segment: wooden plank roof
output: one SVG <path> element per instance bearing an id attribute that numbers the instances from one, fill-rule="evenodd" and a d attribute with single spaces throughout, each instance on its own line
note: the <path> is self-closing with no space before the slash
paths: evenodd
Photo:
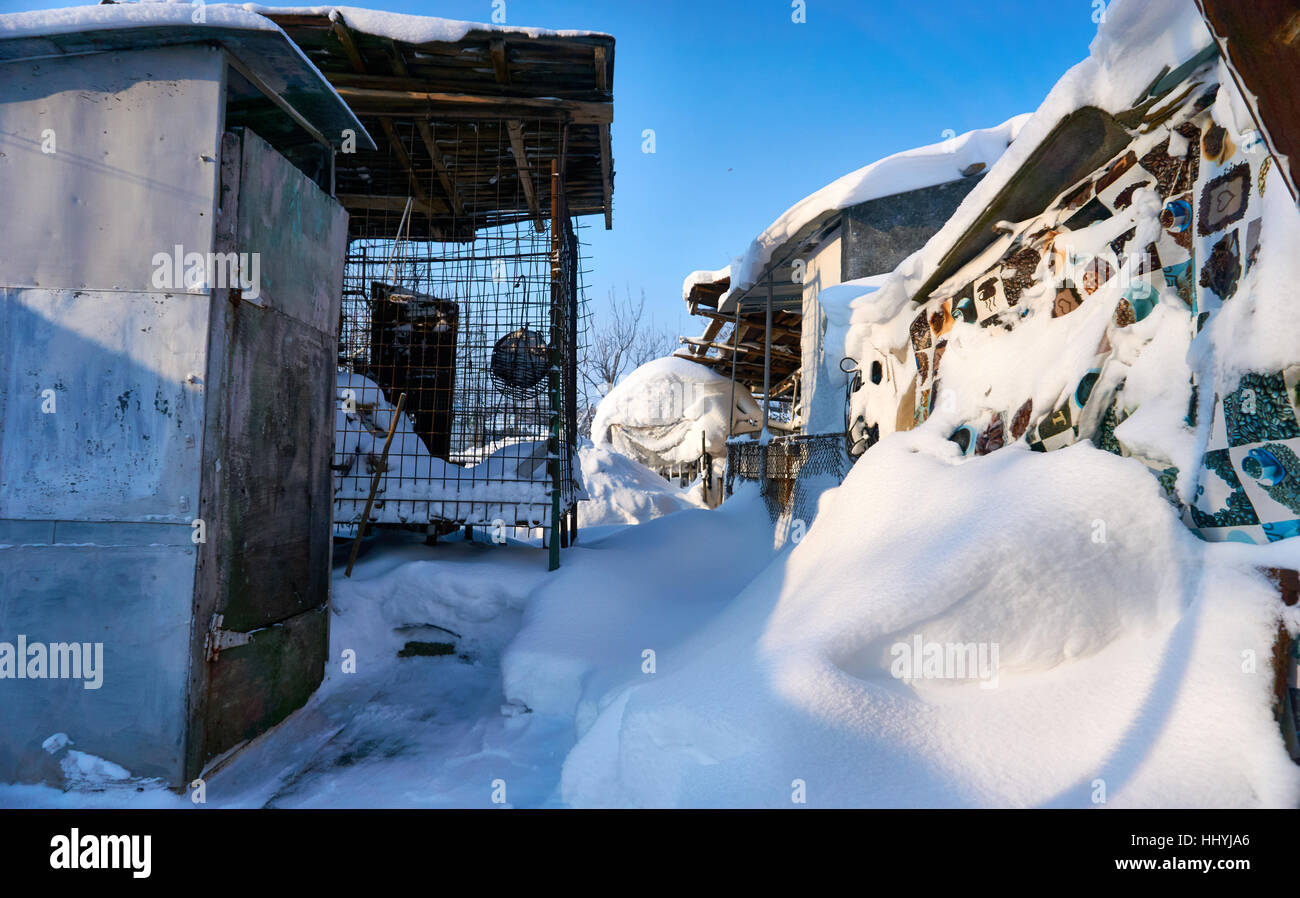
<path id="1" fill-rule="evenodd" d="M 610 147 L 614 38 L 594 33 L 541 33 L 494 28 L 470 29 L 459 40 L 413 43 L 367 32 L 351 24 L 340 10 L 263 12 L 296 42 L 362 121 L 380 147 L 336 156 L 336 193 L 352 214 L 351 237 L 393 237 L 408 196 L 416 209 L 409 226 L 412 239 L 464 239 L 481 227 L 542 218 L 550 203 L 550 161 L 563 155 L 565 194 L 570 215 L 603 214 L 607 228 L 612 224 L 613 161 Z"/>

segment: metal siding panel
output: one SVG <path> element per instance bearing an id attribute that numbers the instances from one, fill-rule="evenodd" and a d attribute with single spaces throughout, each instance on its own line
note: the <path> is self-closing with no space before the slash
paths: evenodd
<path id="1" fill-rule="evenodd" d="M 190 372 L 204 380 L 209 296 L 0 289 L 0 518 L 191 523 L 197 503 L 204 383 L 186 383 Z M 53 389 L 54 414 L 42 412 L 43 391 Z"/>
<path id="2" fill-rule="evenodd" d="M 348 218 L 342 206 L 314 184 L 257 135 L 247 130 L 244 137 L 237 239 L 239 252 L 259 253 L 261 302 L 325 334 L 337 336 Z"/>
<path id="3" fill-rule="evenodd" d="M 5 197 L 6 215 L 0 219 L 0 285 L 152 291 L 153 257 L 180 244 L 188 251 L 205 253 L 210 250 L 224 62 L 218 50 L 192 46 L 0 64 L 0 196 Z M 53 131 L 56 153 L 42 153 L 42 133 Z"/>
<path id="4" fill-rule="evenodd" d="M 103 642 L 103 679 L 100 689 L 86 689 L 81 680 L 0 680 L 0 703 L 5 723 L 0 729 L 0 781 L 33 781 L 50 775 L 52 759 L 40 748 L 42 740 L 64 731 L 78 749 L 122 764 L 136 776 L 158 776 L 181 783 L 191 591 L 195 558 L 194 546 L 56 546 L 0 548 L 0 638 L 12 644 L 21 633 L 32 642 Z"/>

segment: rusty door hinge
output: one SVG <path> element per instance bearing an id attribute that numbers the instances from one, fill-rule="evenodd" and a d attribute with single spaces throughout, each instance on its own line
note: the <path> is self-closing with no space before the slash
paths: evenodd
<path id="1" fill-rule="evenodd" d="M 209 662 L 217 660 L 222 650 L 249 644 L 252 640 L 252 634 L 223 629 L 224 615 L 213 613 L 205 641 L 205 654 Z"/>

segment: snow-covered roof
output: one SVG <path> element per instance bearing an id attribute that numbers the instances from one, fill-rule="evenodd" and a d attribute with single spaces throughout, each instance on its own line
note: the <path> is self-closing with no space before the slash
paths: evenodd
<path id="1" fill-rule="evenodd" d="M 955 181 L 970 173 L 987 169 L 1000 158 L 1030 116 L 1026 113 L 1012 118 L 995 127 L 970 131 L 941 142 L 892 154 L 841 177 L 794 204 L 753 240 L 744 254 L 720 270 L 691 272 L 683 283 L 683 300 L 687 299 L 693 286 L 703 283 L 714 283 L 729 275 L 731 292 L 743 291 L 754 285 L 777 249 L 823 215 L 871 200 Z"/>
<path id="2" fill-rule="evenodd" d="M 209 40 L 219 42 L 329 140 L 339 143 L 346 128 L 355 132 L 362 147 L 374 148 L 370 135 L 320 71 L 278 25 L 253 10 L 223 5 L 202 6 L 188 3 L 152 2 L 74 7 L 0 15 L 0 60 L 5 60 L 152 47 Z"/>
<path id="3" fill-rule="evenodd" d="M 353 29 L 399 41 L 415 44 L 443 42 L 458 42 L 474 31 L 494 31 L 537 38 L 546 37 L 610 37 L 602 32 L 579 30 L 560 30 L 500 24 L 479 23 L 437 17 L 413 15 L 355 7 L 330 5 L 293 7 L 270 6 L 254 3 L 244 3 L 239 8 L 256 13 L 273 13 L 277 15 L 324 15 L 332 20 L 341 15 Z"/>

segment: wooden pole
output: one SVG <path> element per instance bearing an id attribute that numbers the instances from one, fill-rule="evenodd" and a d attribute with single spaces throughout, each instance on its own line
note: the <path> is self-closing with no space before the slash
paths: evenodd
<path id="1" fill-rule="evenodd" d="M 358 532 L 352 548 L 344 577 L 350 578 L 364 535 L 379 482 L 387 467 L 386 463 L 397 422 L 403 410 L 406 397 L 404 392 L 399 395 L 398 402 L 391 418 L 379 465 L 374 473 L 364 511 L 361 520 L 358 525 Z"/>

